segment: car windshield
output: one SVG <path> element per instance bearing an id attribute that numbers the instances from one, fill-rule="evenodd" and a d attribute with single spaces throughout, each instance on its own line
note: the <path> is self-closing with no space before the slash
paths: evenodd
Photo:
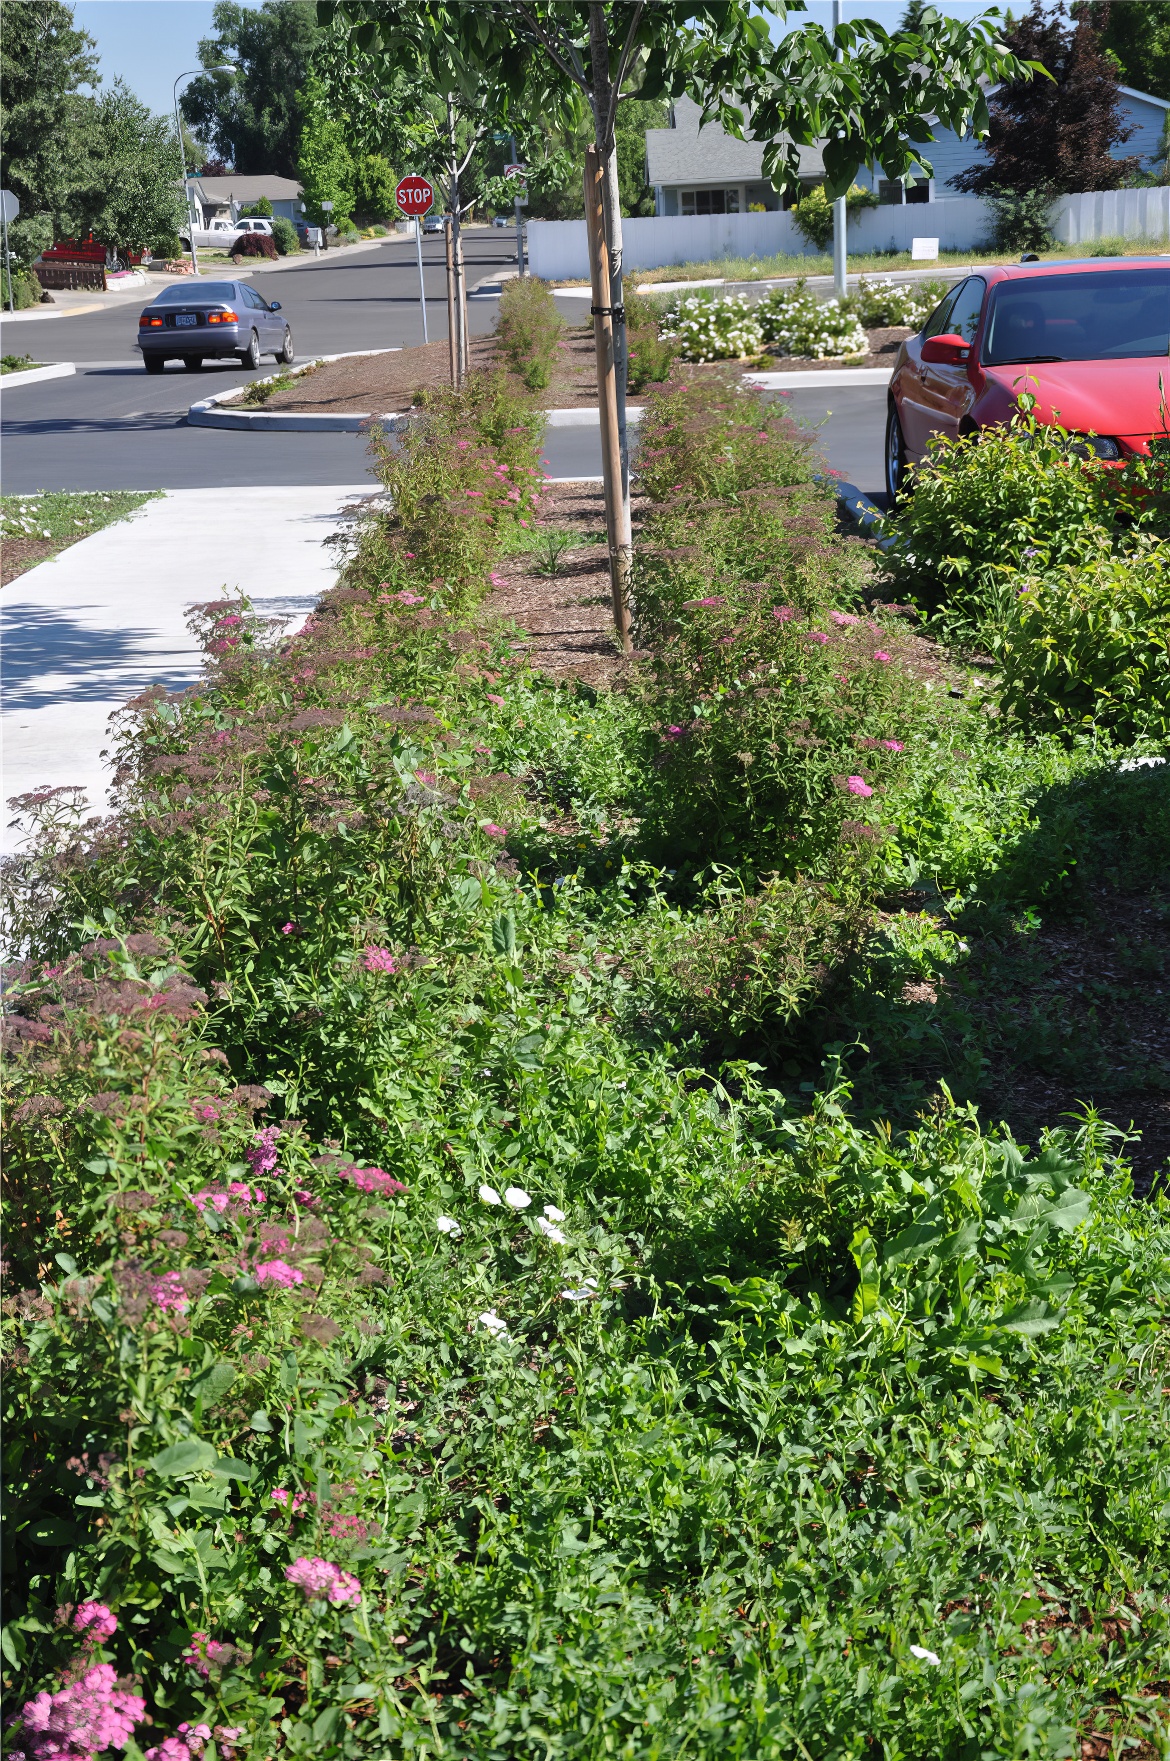
<path id="1" fill-rule="evenodd" d="M 196 287 L 178 284 L 169 286 L 159 291 L 151 304 L 229 303 L 236 297 L 233 284 L 209 282 Z"/>
<path id="2" fill-rule="evenodd" d="M 1166 356 L 1170 350 L 1170 265 L 1166 267 L 1132 268 L 1043 276 L 1000 282 L 993 290 L 983 350 L 985 365 L 1035 361 L 1081 361 Z"/>

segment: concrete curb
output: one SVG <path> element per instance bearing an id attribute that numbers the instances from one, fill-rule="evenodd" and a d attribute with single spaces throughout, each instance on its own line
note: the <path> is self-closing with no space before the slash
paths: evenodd
<path id="1" fill-rule="evenodd" d="M 320 415 L 297 412 L 230 410 L 223 406 L 243 396 L 248 387 L 240 385 L 188 406 L 187 421 L 188 425 L 260 432 L 358 432 L 372 419 L 369 413 L 343 413 Z M 325 364 L 348 358 L 400 352 L 398 347 L 376 350 L 360 350 L 316 357 L 291 369 L 291 376 L 296 377 L 318 364 Z M 285 376 L 282 370 L 248 384 L 266 384 Z M 389 422 L 395 419 L 388 416 L 383 419 Z"/>
<path id="2" fill-rule="evenodd" d="M 71 376 L 76 373 L 75 363 L 63 362 L 38 366 L 27 370 L 5 374 L 0 379 L 0 393 L 18 386 Z"/>

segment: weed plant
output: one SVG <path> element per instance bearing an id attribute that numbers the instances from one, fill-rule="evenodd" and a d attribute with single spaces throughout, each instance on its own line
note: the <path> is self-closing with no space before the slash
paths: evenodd
<path id="1" fill-rule="evenodd" d="M 86 827 L 52 791 L 26 803 L 45 835 L 7 868 L 11 941 L 24 957 L 8 975 L 5 1191 L 6 1682 L 12 1754 L 93 1756 L 100 1743 L 152 1761 L 355 1757 L 811 1761 L 1068 1761 L 1091 1747 L 1167 1749 L 1167 1201 L 1133 1199 L 1126 1142 L 1090 1108 L 1019 1143 L 947 1095 L 901 992 L 961 964 L 952 909 L 1035 912 L 1125 851 L 1152 876 L 1170 845 L 1161 773 L 1097 736 L 1024 735 L 955 663 L 940 664 L 895 612 L 869 612 L 864 548 L 839 536 L 814 454 L 785 418 L 748 393 L 668 381 L 647 412 L 642 482 L 651 505 L 636 586 L 646 660 L 635 689 L 607 694 L 549 684 L 474 608 L 522 536 L 530 548 L 539 415 L 504 376 L 432 399 L 399 450 L 376 443 L 392 510 L 370 513 L 344 578 L 297 637 L 280 645 L 241 599 L 198 609 L 208 671 L 197 691 L 130 705 L 117 742 L 119 813 Z M 842 1047 L 820 1067 L 820 1025 L 873 1027 L 872 1068 Z M 709 744 L 703 766 L 668 733 L 676 704 Z M 915 886 L 921 909 L 892 907 L 887 891 Z"/>

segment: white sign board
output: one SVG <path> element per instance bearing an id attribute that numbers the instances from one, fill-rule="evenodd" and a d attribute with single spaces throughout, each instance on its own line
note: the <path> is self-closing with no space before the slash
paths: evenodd
<path id="1" fill-rule="evenodd" d="M 20 210 L 20 202 L 11 191 L 3 190 L 0 194 L 0 210 L 5 224 L 11 223 L 18 217 Z"/>
<path id="2" fill-rule="evenodd" d="M 939 253 L 939 238 L 915 237 L 911 243 L 911 256 L 913 261 L 932 261 L 937 260 Z"/>

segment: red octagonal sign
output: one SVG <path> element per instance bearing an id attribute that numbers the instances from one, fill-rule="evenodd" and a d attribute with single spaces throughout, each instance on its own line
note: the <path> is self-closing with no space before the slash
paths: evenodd
<path id="1" fill-rule="evenodd" d="M 411 174 L 403 177 L 396 187 L 396 200 L 401 211 L 408 216 L 422 216 L 434 205 L 434 190 L 431 184 L 421 176 Z"/>

